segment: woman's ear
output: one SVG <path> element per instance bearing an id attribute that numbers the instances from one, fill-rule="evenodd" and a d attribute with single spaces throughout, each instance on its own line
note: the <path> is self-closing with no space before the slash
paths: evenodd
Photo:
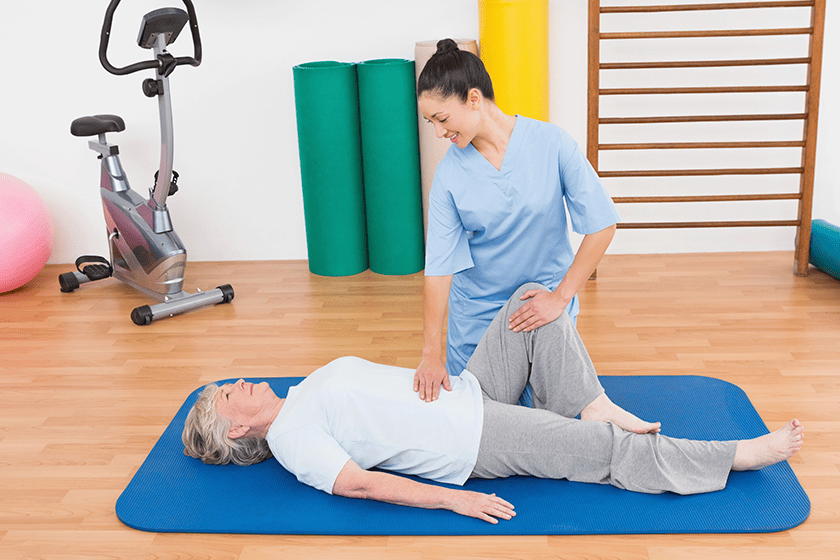
<path id="1" fill-rule="evenodd" d="M 472 109 L 477 109 L 481 104 L 482 99 L 483 101 L 483 96 L 481 92 L 478 88 L 471 88 L 468 92 L 467 102 Z"/>
<path id="2" fill-rule="evenodd" d="M 250 427 L 242 425 L 231 425 L 228 431 L 228 437 L 232 439 L 236 439 L 242 437 L 248 433 L 250 429 Z"/>

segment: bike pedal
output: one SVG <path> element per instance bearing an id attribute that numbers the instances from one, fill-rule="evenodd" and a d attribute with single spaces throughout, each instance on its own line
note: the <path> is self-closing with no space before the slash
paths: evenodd
<path id="1" fill-rule="evenodd" d="M 81 272 L 92 281 L 100 280 L 112 276 L 112 267 L 101 264 L 89 264 L 82 268 Z"/>
<path id="2" fill-rule="evenodd" d="M 78 258 L 75 263 L 77 269 L 79 273 L 83 274 L 91 281 L 99 280 L 110 277 L 113 273 L 113 269 L 109 261 L 102 256 L 85 255 Z"/>

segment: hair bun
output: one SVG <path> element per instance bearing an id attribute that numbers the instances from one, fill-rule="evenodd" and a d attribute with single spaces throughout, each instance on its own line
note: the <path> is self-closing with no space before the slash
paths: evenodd
<path id="1" fill-rule="evenodd" d="M 450 38 L 440 40 L 437 44 L 436 54 L 446 54 L 458 51 L 459 49 L 457 44 L 454 40 Z"/>

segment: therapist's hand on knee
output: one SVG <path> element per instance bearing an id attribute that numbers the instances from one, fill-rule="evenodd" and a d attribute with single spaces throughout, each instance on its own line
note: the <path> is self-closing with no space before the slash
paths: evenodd
<path id="1" fill-rule="evenodd" d="M 417 392 L 420 399 L 427 402 L 431 402 L 438 399 L 441 386 L 448 391 L 451 391 L 451 387 L 448 373 L 446 368 L 441 360 L 429 359 L 424 358 L 415 373 L 413 387 L 415 392 Z"/>
<path id="2" fill-rule="evenodd" d="M 569 302 L 564 300 L 557 291 L 553 292 L 540 289 L 527 290 L 522 296 L 521 300 L 529 300 L 510 316 L 508 328 L 516 332 L 530 332 L 557 319 L 565 310 Z"/>

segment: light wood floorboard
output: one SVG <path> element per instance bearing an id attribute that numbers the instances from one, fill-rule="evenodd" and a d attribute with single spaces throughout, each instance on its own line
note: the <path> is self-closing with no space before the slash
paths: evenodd
<path id="1" fill-rule="evenodd" d="M 809 520 L 792 530 L 774 534 L 472 537 L 349 537 L 153 534 L 127 529 L 115 517 L 114 503 L 187 395 L 206 382 L 238 376 L 302 376 L 336 357 L 350 354 L 393 365 L 415 367 L 422 343 L 422 274 L 392 278 L 367 272 L 346 279 L 311 276 L 304 262 L 252 262 L 190 263 L 186 288 L 192 291 L 231 282 L 237 292 L 234 302 L 137 328 L 129 319 L 130 309 L 148 302 L 143 296 L 113 280 L 84 286 L 73 294 L 60 294 L 56 277 L 69 266 L 48 266 L 30 285 L 0 296 L 0 557 L 7 560 L 156 559 L 199 559 L 265 560 L 286 558 L 399 559 L 490 558 L 537 559 L 561 558 L 658 560 L 675 558 L 840 559 L 840 281 L 814 269 L 806 278 L 793 276 L 791 253 L 606 256 L 595 279 L 582 289 L 579 330 L 601 375 L 664 374 L 713 376 L 743 387 L 770 430 L 797 416 L 807 428 L 806 446 L 790 463 L 813 503 Z"/>

